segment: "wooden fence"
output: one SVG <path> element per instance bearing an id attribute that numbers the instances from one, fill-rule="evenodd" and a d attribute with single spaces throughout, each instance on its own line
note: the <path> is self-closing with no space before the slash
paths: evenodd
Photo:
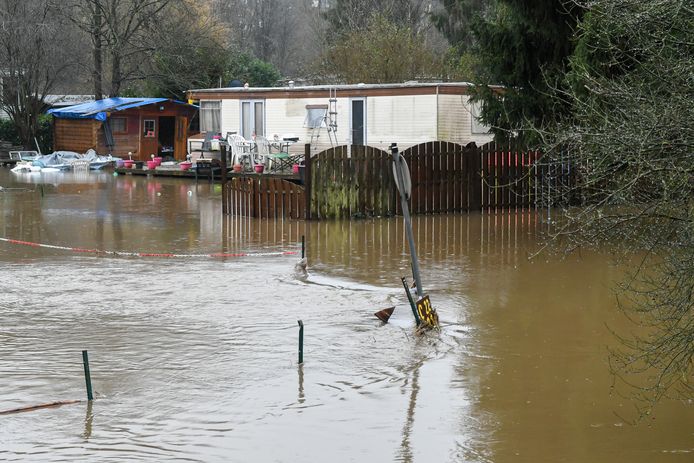
<path id="1" fill-rule="evenodd" d="M 537 169 L 538 152 L 519 150 L 491 142 L 479 148 L 480 165 L 481 189 L 479 208 L 513 208 L 534 206 L 538 204 L 538 194 L 543 187 L 544 172 Z"/>
<path id="2" fill-rule="evenodd" d="M 479 209 L 479 199 L 480 195 L 479 158 L 477 149 L 473 144 L 466 147 L 458 144 L 443 142 L 430 142 L 407 148 L 402 154 L 409 166 L 412 183 L 412 190 L 410 210 L 413 214 L 442 213 L 464 212 Z"/>
<path id="3" fill-rule="evenodd" d="M 355 145 L 332 148 L 322 152 L 311 158 L 306 174 L 310 187 L 309 218 L 321 219 L 345 217 L 389 216 L 395 214 L 396 190 L 392 174 L 390 154 L 377 148 Z"/>
<path id="4" fill-rule="evenodd" d="M 223 187 L 223 210 L 225 214 L 264 218 L 306 219 L 306 199 L 304 187 L 283 179 L 275 178 L 251 177 L 237 177 L 226 181 Z"/>
<path id="5" fill-rule="evenodd" d="M 466 146 L 444 142 L 430 142 L 410 147 L 402 153 L 408 164 L 412 180 L 410 211 L 414 214 L 453 213 L 484 210 L 539 207 L 554 189 L 572 187 L 576 182 L 575 170 L 569 165 L 541 166 L 539 153 L 491 143 L 478 147 L 472 143 Z M 390 154 L 382 150 L 366 146 L 342 146 L 329 149 L 310 157 L 310 146 L 306 145 L 306 161 L 304 186 L 280 179 L 252 178 L 235 178 L 225 183 L 224 193 L 225 213 L 255 217 L 274 217 L 320 219 L 389 216 L 401 213 L 399 197 L 393 178 Z"/>

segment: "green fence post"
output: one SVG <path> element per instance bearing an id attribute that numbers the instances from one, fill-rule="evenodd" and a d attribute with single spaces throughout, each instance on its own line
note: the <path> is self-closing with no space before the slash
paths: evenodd
<path id="1" fill-rule="evenodd" d="M 299 364 L 303 364 L 303 346 L 304 330 L 304 326 L 302 320 L 298 320 L 298 324 L 300 328 L 299 331 L 299 343 L 298 358 L 298 362 Z"/>
<path id="2" fill-rule="evenodd" d="M 82 353 L 85 378 L 88 400 L 91 401 L 93 400 L 93 396 L 89 365 L 88 354 L 87 350 L 83 350 Z"/>

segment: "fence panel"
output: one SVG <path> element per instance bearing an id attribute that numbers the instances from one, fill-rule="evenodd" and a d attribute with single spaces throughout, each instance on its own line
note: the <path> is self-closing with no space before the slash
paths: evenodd
<path id="1" fill-rule="evenodd" d="M 222 198 L 225 203 L 224 208 L 229 215 L 262 218 L 305 219 L 307 213 L 304 187 L 283 179 L 256 177 L 239 177 L 228 180 L 224 185 Z"/>

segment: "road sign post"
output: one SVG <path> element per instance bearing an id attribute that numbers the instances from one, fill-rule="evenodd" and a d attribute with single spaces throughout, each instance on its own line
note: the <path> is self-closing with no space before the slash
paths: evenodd
<path id="1" fill-rule="evenodd" d="M 418 294 L 420 295 L 424 294 L 424 290 L 421 279 L 419 265 L 414 242 L 414 238 L 409 210 L 408 201 L 411 195 L 411 182 L 409 169 L 405 160 L 398 150 L 397 146 L 394 142 L 390 147 L 393 158 L 393 163 L 394 179 L 400 195 L 402 211 L 405 222 L 405 226 L 411 257 L 413 273 Z"/>
<path id="2" fill-rule="evenodd" d="M 411 257 L 412 271 L 415 282 L 417 294 L 420 298 L 415 305 L 404 278 L 403 283 L 409 299 L 417 325 L 431 328 L 435 328 L 439 326 L 438 317 L 435 310 L 431 305 L 429 298 L 425 293 L 420 274 L 420 270 L 414 242 L 414 236 L 408 202 L 411 196 L 412 184 L 409 169 L 406 161 L 398 150 L 397 146 L 394 142 L 390 147 L 393 159 L 393 172 L 396 185 L 400 195 L 402 211 L 404 218 L 406 231 Z"/>

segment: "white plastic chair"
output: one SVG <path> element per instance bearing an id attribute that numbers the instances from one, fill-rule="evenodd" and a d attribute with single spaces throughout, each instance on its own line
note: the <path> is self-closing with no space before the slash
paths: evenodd
<path id="1" fill-rule="evenodd" d="M 265 136 L 256 135 L 255 140 L 257 154 L 258 158 L 258 162 L 263 164 L 267 164 L 266 168 L 270 169 L 271 165 L 271 161 L 270 148 L 269 142 Z"/>
<path id="2" fill-rule="evenodd" d="M 243 165 L 245 161 L 247 161 L 252 171 L 254 162 L 253 156 L 249 142 L 242 136 L 237 134 L 227 134 L 227 142 L 230 148 L 232 155 L 232 160 L 231 158 L 232 165 L 236 163 Z"/>

